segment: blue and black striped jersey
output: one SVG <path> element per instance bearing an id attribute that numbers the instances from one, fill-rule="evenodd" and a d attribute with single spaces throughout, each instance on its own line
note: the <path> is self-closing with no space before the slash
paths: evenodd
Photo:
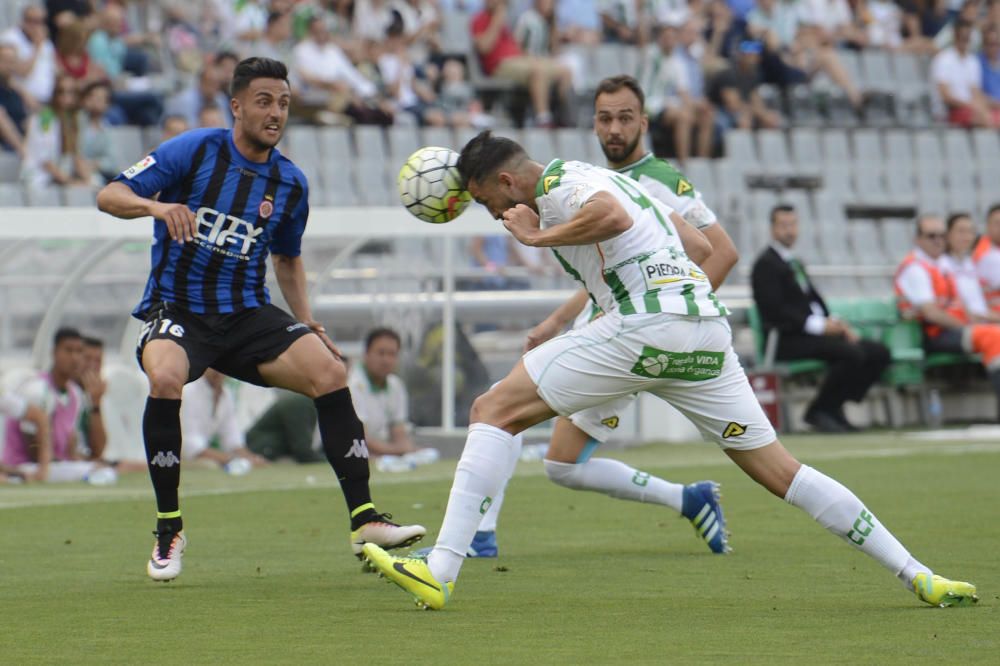
<path id="1" fill-rule="evenodd" d="M 151 154 L 115 178 L 141 196 L 150 197 L 160 192 L 159 202 L 184 203 L 196 214 L 198 229 L 195 241 L 182 244 L 171 240 L 165 222 L 155 219 L 150 274 L 141 302 L 132 313 L 142 319 L 157 302 L 169 301 L 198 314 L 229 313 L 270 303 L 265 281 L 268 252 L 293 257 L 300 255 L 301 239 L 308 215 L 308 185 L 304 174 L 275 148 L 266 163 L 255 163 L 242 156 L 234 146 L 231 129 L 201 129 L 189 131 L 163 143 Z"/>

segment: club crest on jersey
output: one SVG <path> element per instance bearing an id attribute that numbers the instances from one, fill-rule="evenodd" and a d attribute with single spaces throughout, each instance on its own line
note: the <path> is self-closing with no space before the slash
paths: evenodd
<path id="1" fill-rule="evenodd" d="M 142 160 L 125 170 L 122 174 L 126 178 L 130 180 L 144 171 L 156 164 L 156 159 L 152 155 L 148 155 Z"/>
<path id="2" fill-rule="evenodd" d="M 683 196 L 693 190 L 693 186 L 685 179 L 682 178 L 678 180 L 676 191 L 678 196 Z"/>
<path id="3" fill-rule="evenodd" d="M 263 219 L 268 219 L 274 211 L 274 207 L 272 199 L 266 196 L 265 199 L 259 204 L 258 213 L 259 217 Z"/>

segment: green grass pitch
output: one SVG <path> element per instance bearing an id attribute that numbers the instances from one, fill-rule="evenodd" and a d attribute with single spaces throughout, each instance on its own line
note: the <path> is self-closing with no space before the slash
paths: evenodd
<path id="1" fill-rule="evenodd" d="M 785 443 L 798 457 L 849 485 L 914 554 L 943 575 L 977 582 L 981 601 L 975 608 L 935 609 L 922 604 L 883 569 L 747 479 L 711 444 L 644 447 L 607 453 L 674 481 L 720 480 L 735 552 L 713 557 L 687 524 L 666 509 L 561 489 L 545 480 L 540 462 L 522 463 L 510 486 L 500 526 L 500 559 L 467 561 L 451 604 L 442 612 L 419 611 L 402 591 L 361 570 L 348 548 L 344 500 L 325 466 L 277 466 L 237 478 L 200 470 L 184 471 L 182 502 L 190 541 L 181 578 L 162 585 L 146 579 L 144 568 L 152 542 L 152 499 L 145 475 L 132 475 L 113 487 L 0 486 L 0 659 L 3 663 L 336 664 L 526 664 L 807 663 L 994 662 L 1000 652 L 1000 531 L 998 527 L 1000 444 L 992 442 L 918 441 L 890 433 L 847 437 L 789 437 Z M 429 527 L 431 544 L 444 509 L 455 461 L 444 461 L 408 474 L 375 474 L 373 486 L 378 508 Z"/>

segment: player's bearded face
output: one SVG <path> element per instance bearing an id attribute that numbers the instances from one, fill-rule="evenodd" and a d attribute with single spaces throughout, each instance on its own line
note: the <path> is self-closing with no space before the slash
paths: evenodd
<path id="1" fill-rule="evenodd" d="M 237 118 L 241 124 L 245 136 L 261 147 L 272 148 L 280 141 L 288 116 L 290 101 L 290 91 L 287 83 L 283 80 L 262 78 L 252 81 L 240 100 Z"/>
<path id="2" fill-rule="evenodd" d="M 642 138 L 646 122 L 641 110 L 638 98 L 629 90 L 624 88 L 614 93 L 601 93 L 595 103 L 595 132 L 606 158 L 613 163 L 621 163 L 634 153 Z"/>

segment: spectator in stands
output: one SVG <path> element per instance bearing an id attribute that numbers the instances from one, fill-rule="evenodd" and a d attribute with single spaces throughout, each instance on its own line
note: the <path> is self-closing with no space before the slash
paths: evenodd
<path id="1" fill-rule="evenodd" d="M 983 287 L 988 307 L 995 312 L 1000 312 L 1000 203 L 996 203 L 989 208 L 987 215 L 986 233 L 980 237 L 972 253 L 978 276 Z"/>
<path id="2" fill-rule="evenodd" d="M 961 127 L 1000 127 L 1000 108 L 992 108 L 983 93 L 982 86 L 983 77 L 981 62 L 969 49 L 973 25 L 964 21 L 958 21 L 955 26 L 955 43 L 936 55 L 931 64 L 931 80 L 937 112 L 953 125 Z"/>
<path id="3" fill-rule="evenodd" d="M 987 103 L 995 115 L 1000 105 L 1000 24 L 992 24 L 983 30 L 983 48 L 980 57 L 982 73 L 982 89 Z M 996 6 L 1000 6 L 1000 2 L 996 2 Z"/>
<path id="4" fill-rule="evenodd" d="M 706 30 L 706 59 L 709 70 L 714 73 L 727 66 L 735 59 L 741 43 L 746 39 L 745 24 L 735 20 L 731 9 L 725 0 L 712 0 L 708 7 Z"/>
<path id="5" fill-rule="evenodd" d="M 946 227 L 942 218 L 932 215 L 923 215 L 916 220 L 916 246 L 903 260 L 896 272 L 895 287 L 900 311 L 904 317 L 916 319 L 923 323 L 925 348 L 928 352 L 975 353 L 980 354 L 981 360 L 1000 403 L 1000 325 L 971 323 L 969 315 L 963 306 L 953 277 L 941 270 L 939 261 L 945 250 Z"/>
<path id="6" fill-rule="evenodd" d="M 456 128 L 472 126 L 478 128 L 490 127 L 495 120 L 484 112 L 482 103 L 475 95 L 475 91 L 469 82 L 464 64 L 459 60 L 450 57 L 442 64 L 438 97 L 438 101 L 448 120 L 448 124 Z"/>
<path id="7" fill-rule="evenodd" d="M 244 55 L 248 57 L 252 55 L 274 59 L 283 62 L 290 62 L 292 55 L 292 46 L 291 39 L 293 31 L 293 16 L 291 12 L 280 13 L 271 12 L 268 16 L 263 36 L 255 45 L 253 51 L 245 51 Z"/>
<path id="8" fill-rule="evenodd" d="M 358 70 L 339 46 L 332 41 L 330 31 L 323 17 L 316 15 L 309 19 L 307 37 L 295 47 L 293 54 L 294 60 L 293 69 L 296 76 L 304 85 L 303 93 L 312 98 L 318 98 L 327 111 L 348 115 L 357 123 L 387 125 L 392 123 L 391 106 L 379 97 L 376 85 Z"/>
<path id="9" fill-rule="evenodd" d="M 719 109 L 716 121 L 725 129 L 736 127 L 743 129 L 752 129 L 756 127 L 771 128 L 780 128 L 783 124 L 782 117 L 778 112 L 768 108 L 758 92 L 761 84 L 760 63 L 762 45 L 755 41 L 745 41 L 740 45 L 739 54 L 735 65 L 719 74 L 713 83 L 710 97 Z"/>
<path id="10" fill-rule="evenodd" d="M 183 460 L 201 460 L 214 467 L 222 467 L 234 473 L 246 472 L 250 469 L 238 463 L 230 468 L 234 460 L 242 458 L 257 466 L 264 465 L 269 461 L 245 448 L 245 436 L 237 421 L 235 402 L 231 391 L 225 384 L 225 376 L 210 368 L 197 380 L 184 386 L 181 413 L 181 424 L 183 444 L 182 453 Z"/>
<path id="11" fill-rule="evenodd" d="M 409 399 L 405 384 L 397 374 L 401 339 L 397 332 L 389 328 L 375 328 L 368 333 L 365 340 L 365 351 L 361 362 L 351 367 L 348 383 L 359 419 L 364 423 L 367 447 L 371 454 L 400 456 L 418 453 L 418 448 L 410 436 L 409 409 Z M 429 454 L 436 461 L 436 455 Z"/>
<path id="12" fill-rule="evenodd" d="M 867 42 L 867 35 L 861 22 L 855 19 L 847 0 L 799 0 L 800 20 L 804 28 L 820 45 L 835 48 L 844 46 L 858 48 L 864 47 Z"/>
<path id="13" fill-rule="evenodd" d="M 226 115 L 220 107 L 216 106 L 205 106 L 199 111 L 198 118 L 198 128 L 226 128 Z"/>
<path id="14" fill-rule="evenodd" d="M 48 417 L 45 411 L 35 405 L 31 405 L 24 399 L 15 393 L 0 393 L 0 415 L 4 420 L 9 419 L 21 422 L 26 429 L 34 432 L 36 441 L 48 441 Z M 26 477 L 14 466 L 9 466 L 0 462 L 0 483 L 23 482 Z M 43 480 L 44 476 L 38 479 L 37 473 L 27 480 Z"/>
<path id="15" fill-rule="evenodd" d="M 660 25 L 658 29 L 656 44 L 649 47 L 641 63 L 639 79 L 646 94 L 646 111 L 650 117 L 651 133 L 672 133 L 675 153 L 678 162 L 685 163 L 691 155 L 691 133 L 696 124 L 695 105 L 688 93 L 689 85 L 688 72 L 684 62 L 676 51 L 678 44 L 678 28 L 674 25 Z M 705 119 L 697 125 L 702 128 Z M 713 126 L 709 123 L 709 132 Z"/>
<path id="16" fill-rule="evenodd" d="M 161 122 L 161 136 L 160 141 L 161 143 L 186 131 L 191 128 L 190 127 L 184 115 L 166 115 Z"/>
<path id="17" fill-rule="evenodd" d="M 960 23 L 967 23 L 973 27 L 969 39 L 969 48 L 974 51 L 979 49 L 981 35 L 975 28 L 980 24 L 980 0 L 965 0 L 961 5 L 957 13 L 949 12 L 950 17 L 947 23 L 934 35 L 933 44 L 935 50 L 942 50 L 955 45 L 958 27 Z"/>
<path id="18" fill-rule="evenodd" d="M 279 397 L 254 423 L 246 433 L 246 445 L 248 450 L 271 461 L 286 457 L 290 457 L 299 463 L 325 462 L 326 459 L 321 449 L 318 435 L 316 410 L 312 400 L 306 396 L 288 391 L 279 390 Z"/>
<path id="19" fill-rule="evenodd" d="M 397 14 L 388 28 L 381 46 L 383 52 L 378 58 L 377 63 L 386 91 L 395 104 L 394 117 L 398 120 L 400 113 L 410 114 L 418 124 L 428 126 L 444 126 L 447 121 L 446 113 L 436 104 L 436 94 L 427 81 L 417 75 L 417 70 L 412 62 L 405 37 L 402 18 Z"/>
<path id="20" fill-rule="evenodd" d="M 642 43 L 646 33 L 642 29 L 643 22 L 650 17 L 645 16 L 645 3 L 641 3 L 630 0 L 598 0 L 599 15 L 603 31 L 603 42 L 636 45 Z M 639 11 L 643 11 L 641 17 Z"/>
<path id="21" fill-rule="evenodd" d="M 84 25 L 88 31 L 96 25 L 96 18 L 94 11 L 96 3 L 91 0 L 45 0 L 45 5 L 47 16 L 47 27 L 54 41 L 58 40 L 61 30 L 68 25 L 80 23 Z"/>
<path id="22" fill-rule="evenodd" d="M 943 273 L 951 276 L 954 280 L 958 297 L 971 321 L 975 323 L 1000 323 L 1000 313 L 993 312 L 988 308 L 982 284 L 979 279 L 972 255 L 973 247 L 976 241 L 976 230 L 971 216 L 966 213 L 952 213 L 947 220 L 946 250 L 939 260 L 939 264 Z"/>
<path id="23" fill-rule="evenodd" d="M 93 180 L 94 173 L 92 167 L 83 157 L 80 151 L 78 116 L 79 110 L 77 84 L 72 78 L 60 75 L 57 79 L 51 106 L 44 108 L 29 118 L 25 144 L 25 157 L 22 167 L 22 179 L 29 189 L 41 189 L 55 185 L 87 185 L 96 184 Z"/>
<path id="24" fill-rule="evenodd" d="M 28 113 L 23 86 L 14 76 L 17 65 L 17 55 L 16 50 L 12 45 L 0 43 L 0 149 L 11 151 L 23 156 L 24 146 L 24 135 Z"/>
<path id="25" fill-rule="evenodd" d="M 748 15 L 748 33 L 753 39 L 762 41 L 764 48 L 761 62 L 763 81 L 783 88 L 807 82 L 820 72 L 826 73 L 832 81 L 844 91 L 853 108 L 860 109 L 863 103 L 863 97 L 845 69 L 834 48 L 822 45 L 814 30 L 803 29 L 796 6 L 782 0 L 758 0 L 757 5 Z"/>
<path id="26" fill-rule="evenodd" d="M 573 88 L 579 90 L 583 85 L 585 64 L 579 52 L 560 49 L 562 37 L 557 26 L 555 11 L 555 0 L 534 0 L 533 4 L 518 16 L 514 29 L 514 35 L 523 53 L 530 56 L 554 58 L 572 71 Z"/>
<path id="27" fill-rule="evenodd" d="M 401 22 L 402 16 L 392 0 L 355 0 L 353 16 L 352 31 L 354 35 L 371 43 L 381 42 L 387 31 L 398 15 Z"/>
<path id="28" fill-rule="evenodd" d="M 458 289 L 487 290 L 528 289 L 531 284 L 521 278 L 513 278 L 506 274 L 508 267 L 521 265 L 521 256 L 517 249 L 518 242 L 509 235 L 497 235 L 479 236 L 472 239 L 469 246 L 472 267 L 481 269 L 487 273 L 489 277 L 473 279 L 462 279 L 457 281 Z"/>
<path id="29" fill-rule="evenodd" d="M 46 13 L 44 9 L 33 5 L 28 5 L 23 9 L 21 24 L 10 28 L 0 35 L 0 43 L 13 45 L 17 51 L 18 62 L 15 73 L 27 94 L 25 101 L 29 111 L 37 110 L 41 104 L 49 103 L 55 85 L 56 71 L 56 59 L 55 48 L 49 37 L 49 33 L 46 23 Z"/>
<path id="30" fill-rule="evenodd" d="M 267 5 L 259 0 L 240 0 L 234 4 L 235 11 L 233 29 L 234 36 L 240 51 L 252 50 L 263 36 L 266 28 L 269 11 Z M 251 55 L 260 55 L 255 52 Z"/>
<path id="31" fill-rule="evenodd" d="M 17 468 L 18 472 L 27 478 L 42 481 L 62 482 L 83 480 L 100 468 L 108 469 L 100 462 L 80 460 L 78 426 L 81 409 L 85 400 L 83 391 L 73 379 L 80 374 L 83 361 L 83 337 L 76 329 L 62 328 L 55 333 L 52 355 L 52 364 L 49 371 L 40 373 L 23 384 L 16 392 L 21 400 L 40 409 L 47 417 L 47 428 L 37 428 L 39 423 L 7 418 L 5 432 L 6 442 L 1 460 L 5 466 Z M 110 482 L 115 478 L 113 470 L 109 470 Z"/>
<path id="32" fill-rule="evenodd" d="M 111 82 L 112 102 L 116 109 L 113 116 L 115 124 L 129 124 L 148 126 L 156 124 L 162 114 L 162 103 L 159 96 L 150 91 L 138 89 L 149 68 L 148 57 L 144 51 L 129 44 L 125 37 L 125 19 L 123 7 L 111 1 L 100 11 L 98 28 L 90 35 L 86 47 L 90 60 L 101 68 Z M 131 41 L 136 45 L 157 41 L 144 33 L 137 33 Z"/>
<path id="33" fill-rule="evenodd" d="M 601 42 L 601 33 L 602 29 L 601 18 L 597 9 L 597 0 L 559 0 L 556 4 L 556 18 L 558 30 L 567 43 L 585 46 L 592 46 Z"/>
<path id="34" fill-rule="evenodd" d="M 195 127 L 199 125 L 199 115 L 203 107 L 229 108 L 229 97 L 220 91 L 219 71 L 215 66 L 206 65 L 201 71 L 198 77 L 197 83 L 177 93 L 166 101 L 165 114 L 180 116 L 184 118 L 189 127 Z M 228 127 L 228 114 L 226 114 L 227 126 Z"/>
<path id="35" fill-rule="evenodd" d="M 91 82 L 106 78 L 106 74 L 101 66 L 91 58 L 87 50 L 87 45 L 89 34 L 87 25 L 78 19 L 63 26 L 55 40 L 56 50 L 57 71 L 61 74 L 73 78 L 81 87 Z"/>
<path id="36" fill-rule="evenodd" d="M 110 107 L 112 90 L 109 81 L 93 81 L 82 89 L 80 103 L 81 109 L 78 121 L 80 131 L 80 152 L 83 159 L 87 160 L 95 171 L 103 180 L 103 184 L 115 178 L 121 170 L 121 166 L 118 162 L 107 116 Z"/>
<path id="37" fill-rule="evenodd" d="M 107 436 L 101 412 L 101 403 L 108 386 L 102 375 L 103 369 L 103 341 L 93 337 L 83 337 L 82 360 L 79 374 L 73 378 L 83 390 L 83 401 L 81 406 L 78 431 L 79 435 L 79 448 L 81 457 L 91 460 L 102 460 L 107 444 Z"/>
<path id="38" fill-rule="evenodd" d="M 843 404 L 849 400 L 860 402 L 891 361 L 889 350 L 879 342 L 862 339 L 848 323 L 831 316 L 825 302 L 812 283 L 802 263 L 792 252 L 798 236 L 798 218 L 794 207 L 779 204 L 770 213 L 772 241 L 754 263 L 752 274 L 753 296 L 759 310 L 765 332 L 777 331 L 779 335 L 776 356 L 780 360 L 815 358 L 825 361 L 828 367 L 827 375 L 805 414 L 805 421 L 821 432 L 842 432 L 856 430 L 847 420 L 843 412 Z"/>
<path id="39" fill-rule="evenodd" d="M 555 125 L 550 99 L 551 87 L 556 86 L 563 110 L 568 108 L 572 87 L 572 72 L 564 65 L 550 57 L 538 57 L 526 55 L 522 52 L 507 24 L 508 0 L 486 0 L 484 10 L 472 18 L 471 25 L 473 40 L 484 75 L 527 85 L 533 109 L 535 125 L 543 127 L 551 127 Z"/>
<path id="40" fill-rule="evenodd" d="M 240 60 L 239 56 L 235 53 L 231 51 L 221 51 L 214 56 L 213 63 L 217 71 L 219 91 L 223 94 L 227 102 L 224 107 L 229 114 L 230 85 L 236 68 Z M 229 125 L 231 127 L 231 117 Z"/>

